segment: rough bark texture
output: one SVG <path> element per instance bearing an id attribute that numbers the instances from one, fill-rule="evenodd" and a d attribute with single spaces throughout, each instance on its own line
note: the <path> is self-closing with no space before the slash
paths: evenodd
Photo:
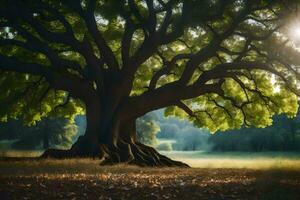
<path id="1" fill-rule="evenodd" d="M 100 141 L 95 142 L 90 140 L 87 135 L 79 137 L 76 143 L 68 150 L 47 149 L 42 156 L 42 158 L 55 158 L 62 159 L 66 158 L 85 157 L 91 157 L 98 158 L 101 162 L 102 165 L 110 165 L 120 163 L 124 163 L 137 165 L 142 166 L 167 166 L 171 167 L 174 166 L 187 167 L 189 166 L 181 162 L 172 160 L 169 158 L 159 153 L 153 148 L 149 146 L 145 145 L 141 143 L 136 140 L 135 130 L 135 126 L 134 122 L 124 125 L 120 131 L 118 138 L 114 138 L 115 141 L 110 143 L 104 143 Z"/>
<path id="2" fill-rule="evenodd" d="M 125 163 L 143 166 L 176 166 L 187 167 L 189 166 L 181 162 L 175 161 L 159 153 L 153 148 L 143 144 L 138 141 L 136 135 L 136 119 L 123 121 L 121 121 L 127 117 L 121 117 L 130 115 L 127 113 L 115 116 L 105 115 L 108 117 L 100 117 L 100 106 L 94 102 L 95 103 L 88 103 L 86 107 L 87 125 L 85 136 L 80 136 L 78 139 L 69 150 L 47 149 L 41 157 L 46 158 L 50 157 L 62 159 L 66 158 L 83 157 L 91 157 L 98 158 L 103 165 L 110 165 L 120 163 Z"/>

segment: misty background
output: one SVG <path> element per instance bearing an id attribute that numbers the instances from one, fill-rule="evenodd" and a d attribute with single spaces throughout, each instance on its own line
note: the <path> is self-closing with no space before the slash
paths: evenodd
<path id="1" fill-rule="evenodd" d="M 237 151 L 254 152 L 277 151 L 300 151 L 300 115 L 290 119 L 285 116 L 274 116 L 274 121 L 272 126 L 265 128 L 244 128 L 211 134 L 207 129 L 194 127 L 188 120 L 180 120 L 174 117 L 164 117 L 164 110 L 158 110 L 149 113 L 137 120 L 137 135 L 139 140 L 144 143 L 152 146 L 161 151 L 194 151 L 217 152 L 232 152 Z M 61 118 L 45 118 L 33 126 L 24 126 L 22 120 L 11 120 L 5 123 L 0 123 L 0 151 L 13 149 L 20 150 L 42 150 L 50 147 L 55 148 L 69 148 L 76 139 L 84 133 L 86 125 L 85 116 L 77 116 L 75 121 Z"/>

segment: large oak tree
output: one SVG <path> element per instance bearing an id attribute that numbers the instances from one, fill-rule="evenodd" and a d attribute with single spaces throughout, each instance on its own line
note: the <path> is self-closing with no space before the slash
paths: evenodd
<path id="1" fill-rule="evenodd" d="M 1 105 L 0 114 L 2 121 L 11 118 L 22 118 L 29 124 L 49 115 L 58 115 L 71 118 L 75 113 L 86 112 L 87 126 L 85 135 L 80 137 L 70 150 L 49 150 L 44 153 L 45 157 L 97 156 L 105 163 L 113 163 L 124 162 L 143 165 L 158 166 L 186 165 L 161 155 L 152 148 L 136 140 L 135 122 L 137 118 L 150 111 L 166 107 L 166 115 L 174 115 L 190 119 L 196 126 L 208 128 L 212 131 L 251 126 L 263 127 L 272 123 L 273 114 L 285 113 L 291 116 L 295 115 L 298 107 L 297 100 L 300 57 L 297 47 L 298 41 L 290 36 L 290 28 L 297 20 L 294 12 L 298 1 L 277 0 L 95 0 L 0 0 L 0 97 Z"/>

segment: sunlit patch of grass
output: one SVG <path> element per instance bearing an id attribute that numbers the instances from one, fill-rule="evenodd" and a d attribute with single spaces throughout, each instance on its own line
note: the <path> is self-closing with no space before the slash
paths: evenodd
<path id="1" fill-rule="evenodd" d="M 228 169 L 232 168 L 241 169 L 277 169 L 300 170 L 300 153 L 274 152 L 255 153 L 251 152 L 227 152 L 223 153 L 194 151 L 186 152 L 167 151 L 162 153 L 173 159 L 182 161 L 195 168 L 224 168 Z M 93 172 L 105 169 L 100 167 L 100 162 L 96 159 L 71 159 L 63 160 L 48 159 L 44 160 L 27 160 L 10 162 L 0 162 L 1 166 L 6 165 L 9 170 L 9 165 L 15 165 L 20 167 L 24 166 L 29 168 L 34 166 L 38 172 L 47 171 L 59 172 L 70 171 L 76 172 L 81 170 Z M 5 152 L 0 152 L 0 157 L 38 157 L 43 151 L 7 151 Z M 115 166 L 109 168 L 115 170 L 121 169 L 123 165 L 119 165 Z M 134 166 L 128 166 L 134 168 Z"/>
<path id="2" fill-rule="evenodd" d="M 254 169 L 279 169 L 300 170 L 300 153 L 274 152 L 257 153 L 249 152 L 231 152 L 221 153 L 197 152 L 161 152 L 164 154 L 174 159 L 182 161 L 189 164 L 191 167 L 200 168 L 236 168 L 243 169 L 241 168 Z"/>
<path id="3" fill-rule="evenodd" d="M 0 157 L 36 157 L 40 156 L 43 152 L 44 151 L 32 150 L 3 150 L 1 151 L 0 149 Z"/>
<path id="4" fill-rule="evenodd" d="M 292 169 L 299 170 L 300 168 L 300 160 L 282 159 L 255 159 L 251 160 L 247 159 L 221 159 L 223 158 L 215 159 L 197 159 L 199 160 L 193 159 L 184 158 L 179 160 L 188 163 L 191 167 L 202 168 L 239 168 L 260 169 L 277 169 L 275 168 L 284 169 Z"/>

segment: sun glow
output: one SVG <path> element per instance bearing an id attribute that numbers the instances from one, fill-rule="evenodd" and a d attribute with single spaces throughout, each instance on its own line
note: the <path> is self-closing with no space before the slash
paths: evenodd
<path id="1" fill-rule="evenodd" d="M 288 33 L 290 40 L 296 44 L 297 46 L 300 42 L 300 23 L 298 22 L 296 23 L 294 23 L 290 25 Z"/>
<path id="2" fill-rule="evenodd" d="M 299 40 L 300 38 L 300 25 L 294 27 L 293 28 L 291 31 L 292 31 L 291 36 L 292 34 L 293 38 Z"/>

